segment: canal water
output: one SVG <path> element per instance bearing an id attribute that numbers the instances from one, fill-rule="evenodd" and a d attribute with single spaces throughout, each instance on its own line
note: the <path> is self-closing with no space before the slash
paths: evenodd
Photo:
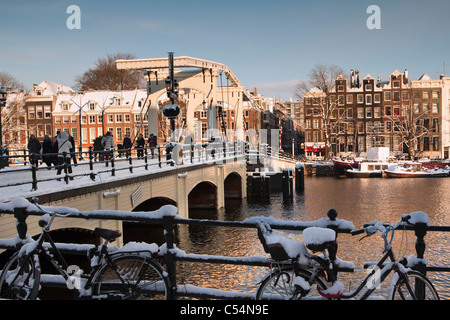
<path id="1" fill-rule="evenodd" d="M 305 190 L 301 193 L 297 193 L 291 201 L 284 201 L 281 193 L 272 194 L 270 203 L 252 203 L 247 200 L 227 200 L 225 210 L 192 212 L 193 216 L 199 218 L 239 221 L 255 216 L 273 217 L 277 219 L 289 221 L 314 221 L 325 217 L 328 210 L 332 207 L 338 211 L 338 218 L 353 222 L 356 229 L 373 220 L 395 224 L 405 214 L 421 210 L 429 215 L 430 225 L 450 226 L 450 178 L 382 179 L 357 179 L 326 177 L 305 177 Z M 256 229 L 220 227 L 186 226 L 182 224 L 179 228 L 179 238 L 176 246 L 188 253 L 233 256 L 267 256 L 256 234 Z M 262 277 L 268 272 L 268 268 L 247 266 L 221 265 L 180 262 L 177 266 L 177 284 L 190 284 L 210 288 L 240 292 L 255 293 Z M 340 273 L 339 277 L 349 289 L 354 289 L 368 273 L 363 267 L 364 262 L 376 261 L 381 258 L 384 243 L 379 234 L 359 241 L 361 237 L 342 234 L 338 237 L 338 257 L 343 260 L 354 262 L 356 271 L 352 273 Z M 443 232 L 428 232 L 425 238 L 427 264 L 434 266 L 450 266 L 450 234 Z M 393 240 L 394 252 L 397 256 L 408 256 L 415 253 L 415 235 L 412 231 L 403 232 L 397 231 Z M 441 299 L 450 300 L 450 272 L 429 272 L 428 275 L 437 289 Z M 386 298 L 390 279 L 388 279 L 375 294 Z M 287 233 L 292 238 L 302 241 L 302 235 Z"/>

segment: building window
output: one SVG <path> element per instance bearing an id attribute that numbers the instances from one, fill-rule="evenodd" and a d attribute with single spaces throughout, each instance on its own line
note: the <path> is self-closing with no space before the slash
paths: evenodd
<path id="1" fill-rule="evenodd" d="M 29 108 L 28 106 L 28 119 L 35 119 L 35 110 L 34 106 L 30 106 Z"/>
<path id="2" fill-rule="evenodd" d="M 86 117 L 85 115 L 81 117 L 81 124 L 87 124 L 87 115 Z"/>
<path id="3" fill-rule="evenodd" d="M 374 95 L 374 103 L 381 103 L 381 94 L 379 93 L 375 94 Z"/>
<path id="4" fill-rule="evenodd" d="M 353 109 L 351 108 L 347 108 L 347 119 L 352 119 L 353 117 Z"/>
<path id="5" fill-rule="evenodd" d="M 423 99 L 429 99 L 429 91 L 423 91 L 422 95 Z"/>
<path id="6" fill-rule="evenodd" d="M 391 108 L 391 106 L 385 106 L 385 110 L 384 115 L 387 116 L 391 116 L 391 111 L 392 113 Z"/>
<path id="7" fill-rule="evenodd" d="M 365 96 L 366 100 L 366 104 L 368 105 L 371 105 L 372 103 L 372 96 L 373 95 L 369 94 Z"/>
<path id="8" fill-rule="evenodd" d="M 357 103 L 360 104 L 364 103 L 364 95 L 362 94 L 358 94 L 357 97 Z"/>
<path id="9" fill-rule="evenodd" d="M 433 151 L 439 151 L 439 137 L 433 137 Z"/>
<path id="10" fill-rule="evenodd" d="M 77 122 L 77 117 L 75 116 L 71 116 L 71 122 L 72 124 L 76 124 Z"/>
<path id="11" fill-rule="evenodd" d="M 409 100 L 409 92 L 407 91 L 402 91 L 402 100 L 405 101 Z"/>
<path id="12" fill-rule="evenodd" d="M 374 107 L 374 118 L 380 118 L 381 116 L 381 107 Z"/>
<path id="13" fill-rule="evenodd" d="M 130 123 L 130 115 L 129 114 L 125 114 L 124 117 L 124 122 L 126 123 Z"/>
<path id="14" fill-rule="evenodd" d="M 45 119 L 51 119 L 51 107 L 49 106 L 45 106 L 44 109 L 44 115 Z"/>
<path id="15" fill-rule="evenodd" d="M 95 110 L 95 103 L 91 102 L 89 104 L 89 110 Z"/>
<path id="16" fill-rule="evenodd" d="M 362 107 L 358 107 L 357 110 L 357 117 L 360 119 L 364 118 L 364 108 Z"/>
<path id="17" fill-rule="evenodd" d="M 372 91 L 372 84 L 366 84 L 365 86 L 365 90 L 368 91 Z"/>
<path id="18" fill-rule="evenodd" d="M 95 124 L 96 122 L 96 116 L 94 115 L 89 115 L 89 124 Z"/>
<path id="19" fill-rule="evenodd" d="M 372 109 L 373 108 L 370 107 L 366 108 L 366 118 L 372 118 Z"/>
<path id="20" fill-rule="evenodd" d="M 68 124 L 69 122 L 69 116 L 63 116 L 63 124 Z"/>
<path id="21" fill-rule="evenodd" d="M 391 101 L 392 97 L 392 93 L 390 91 L 386 91 L 385 93 L 384 91 L 384 100 L 387 101 Z"/>
<path id="22" fill-rule="evenodd" d="M 116 114 L 116 123 L 121 123 L 122 121 L 122 114 Z"/>
<path id="23" fill-rule="evenodd" d="M 400 81 L 393 81 L 393 88 L 400 88 Z"/>
<path id="24" fill-rule="evenodd" d="M 347 95 L 346 96 L 346 100 L 347 104 L 352 104 L 353 102 L 353 95 L 349 94 Z"/>
<path id="25" fill-rule="evenodd" d="M 428 102 L 424 103 L 423 102 L 423 106 L 422 110 L 425 114 L 426 113 L 430 112 L 430 107 Z"/>
<path id="26" fill-rule="evenodd" d="M 439 113 L 439 103 L 437 102 L 433 102 L 432 105 L 432 113 Z"/>
<path id="27" fill-rule="evenodd" d="M 114 123 L 114 115 L 110 114 L 107 115 L 108 119 L 108 123 Z"/>
<path id="28" fill-rule="evenodd" d="M 400 101 L 400 92 L 398 91 L 394 91 L 393 94 L 393 101 Z"/>
<path id="29" fill-rule="evenodd" d="M 78 140 L 77 133 L 77 128 L 71 128 L 71 136 L 73 137 L 74 141 L 77 141 Z"/>
<path id="30" fill-rule="evenodd" d="M 439 91 L 437 90 L 433 90 L 432 93 L 432 99 L 439 99 Z"/>
<path id="31" fill-rule="evenodd" d="M 55 124 L 61 124 L 61 119 L 62 118 L 58 117 L 53 118 L 55 119 Z"/>

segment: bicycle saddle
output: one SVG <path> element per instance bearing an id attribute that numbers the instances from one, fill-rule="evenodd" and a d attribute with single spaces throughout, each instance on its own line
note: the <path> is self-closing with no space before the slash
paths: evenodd
<path id="1" fill-rule="evenodd" d="M 122 235 L 120 231 L 116 230 L 112 230 L 100 228 L 95 228 L 94 230 L 94 234 L 110 242 L 114 241 L 114 240 Z"/>
<path id="2" fill-rule="evenodd" d="M 309 227 L 303 230 L 303 237 L 307 248 L 315 252 L 324 251 L 330 247 L 335 243 L 336 239 L 336 234 L 334 230 L 328 228 L 314 227 Z"/>
<path id="3" fill-rule="evenodd" d="M 306 249 L 303 243 L 289 238 L 282 235 L 278 233 L 273 232 L 269 225 L 264 222 L 257 222 L 256 224 L 257 226 L 258 236 L 264 248 L 265 252 L 271 255 L 272 259 L 279 261 L 298 258 L 306 253 Z"/>

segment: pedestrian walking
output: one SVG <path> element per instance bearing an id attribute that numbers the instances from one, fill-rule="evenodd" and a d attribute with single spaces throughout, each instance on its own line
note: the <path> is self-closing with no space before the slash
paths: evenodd
<path id="1" fill-rule="evenodd" d="M 155 137 L 153 133 L 151 134 L 150 135 L 150 136 L 148 140 L 150 151 L 151 149 L 151 154 L 153 160 L 154 157 L 154 149 L 156 148 L 157 144 L 157 140 L 156 135 Z"/>
<path id="2" fill-rule="evenodd" d="M 44 136 L 42 151 L 43 149 L 43 160 L 46 164 L 48 169 L 50 170 L 52 165 L 53 164 L 55 168 L 56 168 L 58 164 L 57 157 L 58 149 L 58 145 L 56 137 L 51 138 L 47 135 Z"/>
<path id="3" fill-rule="evenodd" d="M 27 146 L 29 151 L 30 157 L 30 163 L 35 166 L 38 167 L 38 162 L 42 149 L 41 144 L 34 134 L 31 134 L 29 140 L 28 144 Z"/>
<path id="4" fill-rule="evenodd" d="M 110 131 L 107 131 L 101 142 L 103 147 L 104 147 L 104 150 L 108 150 L 109 151 L 104 153 L 105 160 L 107 160 L 111 159 L 113 150 L 114 148 L 114 140 L 112 135 Z"/>
<path id="5" fill-rule="evenodd" d="M 123 141 L 123 148 L 125 152 L 126 158 L 128 159 L 131 153 L 132 143 L 132 142 L 128 134 L 126 134 Z"/>
<path id="6" fill-rule="evenodd" d="M 143 153 L 145 146 L 145 139 L 144 139 L 142 134 L 139 134 L 138 138 L 136 142 L 137 143 L 136 147 L 137 151 L 137 157 L 140 159 L 144 158 L 143 157 L 144 151 Z"/>
<path id="7" fill-rule="evenodd" d="M 72 174 L 71 159 L 72 157 L 70 151 L 73 147 L 71 142 L 69 133 L 65 131 L 63 131 L 57 136 L 58 148 L 58 162 L 59 166 L 57 171 L 57 175 L 60 175 L 63 169 L 67 164 L 67 173 Z M 70 177 L 70 180 L 73 180 L 73 177 Z M 58 178 L 57 180 L 59 181 L 62 179 Z"/>
<path id="8" fill-rule="evenodd" d="M 94 161 L 97 161 L 97 155 L 99 159 L 99 161 L 103 161 L 104 160 L 104 156 L 102 152 L 100 152 L 104 150 L 102 143 L 103 136 L 98 136 L 94 141 L 93 147 L 94 155 Z"/>

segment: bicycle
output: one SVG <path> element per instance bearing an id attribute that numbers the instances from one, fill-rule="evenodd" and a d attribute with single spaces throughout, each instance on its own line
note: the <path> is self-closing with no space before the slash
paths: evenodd
<path id="1" fill-rule="evenodd" d="M 44 213 L 38 224 L 44 229 L 35 242 L 29 236 L 19 250 L 15 252 L 6 264 L 0 275 L 0 298 L 27 300 L 37 299 L 40 289 L 41 275 L 40 262 L 41 256 L 45 257 L 59 274 L 65 279 L 67 287 L 75 290 L 74 298 L 83 299 L 167 299 L 171 298 L 170 281 L 162 266 L 155 260 L 158 252 L 158 246 L 147 245 L 144 249 L 140 243 L 140 248 L 132 243 L 116 250 L 108 249 L 108 244 L 121 236 L 121 232 L 107 229 L 96 228 L 93 233 L 105 240 L 102 245 L 88 250 L 87 257 L 91 265 L 91 272 L 85 275 L 77 266 L 69 266 L 50 236 L 50 228 L 55 218 L 65 216 L 54 212 L 45 211 L 36 202 L 32 202 Z"/>
<path id="2" fill-rule="evenodd" d="M 271 299 L 277 299 L 290 300 L 323 298 L 328 299 L 352 299 L 363 300 L 368 299 L 380 283 L 384 281 L 390 273 L 394 271 L 388 299 L 393 300 L 439 300 L 439 295 L 430 280 L 424 275 L 407 267 L 408 263 L 406 257 L 396 261 L 391 244 L 395 230 L 400 226 L 407 226 L 412 215 L 403 215 L 401 220 L 394 225 L 385 226 L 381 223 L 375 222 L 367 224 L 362 228 L 351 232 L 353 236 L 363 233 L 367 233 L 363 238 L 371 236 L 381 231 L 385 246 L 383 251 L 384 255 L 375 265 L 370 274 L 366 276 L 355 290 L 344 293 L 344 284 L 336 279 L 334 270 L 338 267 L 340 261 L 331 261 L 327 253 L 336 240 L 334 230 L 316 227 L 306 228 L 303 232 L 305 243 L 293 240 L 281 235 L 275 235 L 266 223 L 257 223 L 258 235 L 266 252 L 270 254 L 272 258 L 269 262 L 270 272 L 261 282 L 256 295 L 256 300 Z M 321 255 L 312 254 L 307 249 L 316 252 L 322 252 Z M 386 263 L 389 258 L 390 262 Z"/>

